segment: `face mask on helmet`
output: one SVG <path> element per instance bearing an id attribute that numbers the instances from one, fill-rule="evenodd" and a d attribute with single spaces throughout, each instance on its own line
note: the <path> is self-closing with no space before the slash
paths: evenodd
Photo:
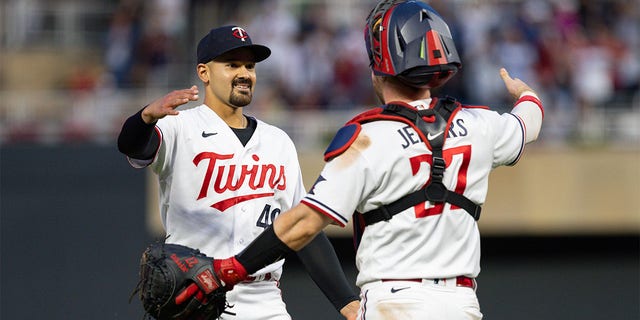
<path id="1" fill-rule="evenodd" d="M 462 66 L 449 29 L 446 23 L 436 11 L 428 5 L 420 1 L 388 0 L 379 3 L 368 16 L 365 31 L 365 40 L 372 70 L 376 75 L 387 76 L 394 76 L 406 84 L 414 87 L 429 88 L 438 87 L 450 79 Z"/>

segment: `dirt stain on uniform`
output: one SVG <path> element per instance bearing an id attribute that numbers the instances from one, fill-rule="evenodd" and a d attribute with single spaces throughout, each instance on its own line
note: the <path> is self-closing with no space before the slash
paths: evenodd
<path id="1" fill-rule="evenodd" d="M 371 139 L 366 135 L 361 133 L 346 151 L 336 158 L 336 160 L 341 167 L 345 167 L 349 166 L 359 157 L 361 152 L 366 149 L 371 145 Z"/>
<path id="2" fill-rule="evenodd" d="M 387 303 L 383 302 L 377 304 L 376 308 L 378 312 L 382 319 L 389 320 L 393 320 L 397 319 L 398 320 L 406 319 L 411 315 L 405 310 L 403 310 L 403 304 L 399 303 Z"/>

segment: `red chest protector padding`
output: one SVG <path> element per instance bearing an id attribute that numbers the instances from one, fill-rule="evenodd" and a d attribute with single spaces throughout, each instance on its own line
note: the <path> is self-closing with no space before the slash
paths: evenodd
<path id="1" fill-rule="evenodd" d="M 419 110 L 405 103 L 391 103 L 384 106 L 367 111 L 358 115 L 351 120 L 342 128 L 338 132 L 325 153 L 325 161 L 329 160 L 345 151 L 357 137 L 360 130 L 360 124 L 380 120 L 391 120 L 403 122 L 413 127 L 432 154 L 432 160 L 430 174 L 430 182 L 423 188 L 412 193 L 406 195 L 395 201 L 368 212 L 359 215 L 353 226 L 362 223 L 361 227 L 382 221 L 387 221 L 397 214 L 411 207 L 427 201 L 434 202 L 447 202 L 464 209 L 477 221 L 480 217 L 481 207 L 470 200 L 463 195 L 447 189 L 442 182 L 443 175 L 446 165 L 443 155 L 443 146 L 452 120 L 461 107 L 460 103 L 451 98 L 437 99 L 435 106 L 431 109 Z"/>

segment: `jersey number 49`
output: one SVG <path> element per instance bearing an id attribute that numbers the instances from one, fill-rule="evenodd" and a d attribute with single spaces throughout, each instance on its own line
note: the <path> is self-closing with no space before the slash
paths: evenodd
<path id="1" fill-rule="evenodd" d="M 256 226 L 264 228 L 266 228 L 272 224 L 276 217 L 280 214 L 281 210 L 278 208 L 271 210 L 271 207 L 268 203 L 264 208 L 260 215 L 260 216 L 256 222 Z"/>

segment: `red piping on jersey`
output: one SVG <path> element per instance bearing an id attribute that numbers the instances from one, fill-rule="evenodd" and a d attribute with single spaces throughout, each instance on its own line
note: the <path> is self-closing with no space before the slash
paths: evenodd
<path id="1" fill-rule="evenodd" d="M 210 206 L 220 211 L 224 211 L 229 208 L 239 203 L 250 200 L 258 198 L 267 197 L 271 197 L 275 193 L 272 192 L 268 193 L 264 193 L 249 195 L 245 195 L 231 198 L 220 201 Z"/>
<path id="2" fill-rule="evenodd" d="M 158 126 L 156 125 L 155 124 L 154 129 L 158 135 L 159 142 L 154 154 L 153 160 L 150 164 L 153 162 L 155 162 L 162 144 L 163 144 L 163 136 L 162 132 Z"/>
<path id="3" fill-rule="evenodd" d="M 518 115 L 514 114 L 521 124 L 524 132 L 522 133 L 524 133 L 524 137 L 526 137 L 526 133 L 527 129 L 526 128 L 526 124 L 524 120 Z"/>
<path id="4" fill-rule="evenodd" d="M 487 106 L 473 105 L 462 105 L 463 108 L 468 109 L 480 109 L 489 110 L 491 109 Z"/>
<path id="5" fill-rule="evenodd" d="M 535 103 L 538 106 L 542 113 L 542 117 L 544 120 L 544 109 L 540 100 L 533 96 L 529 95 L 525 95 L 516 101 L 516 105 L 520 103 L 528 101 L 531 102 Z"/>
<path id="6" fill-rule="evenodd" d="M 331 215 L 327 213 L 327 212 L 316 205 L 302 199 L 300 202 L 305 205 L 309 207 L 315 211 L 320 213 L 328 217 L 335 222 L 341 227 L 343 227 L 347 225 L 345 224 Z"/>

